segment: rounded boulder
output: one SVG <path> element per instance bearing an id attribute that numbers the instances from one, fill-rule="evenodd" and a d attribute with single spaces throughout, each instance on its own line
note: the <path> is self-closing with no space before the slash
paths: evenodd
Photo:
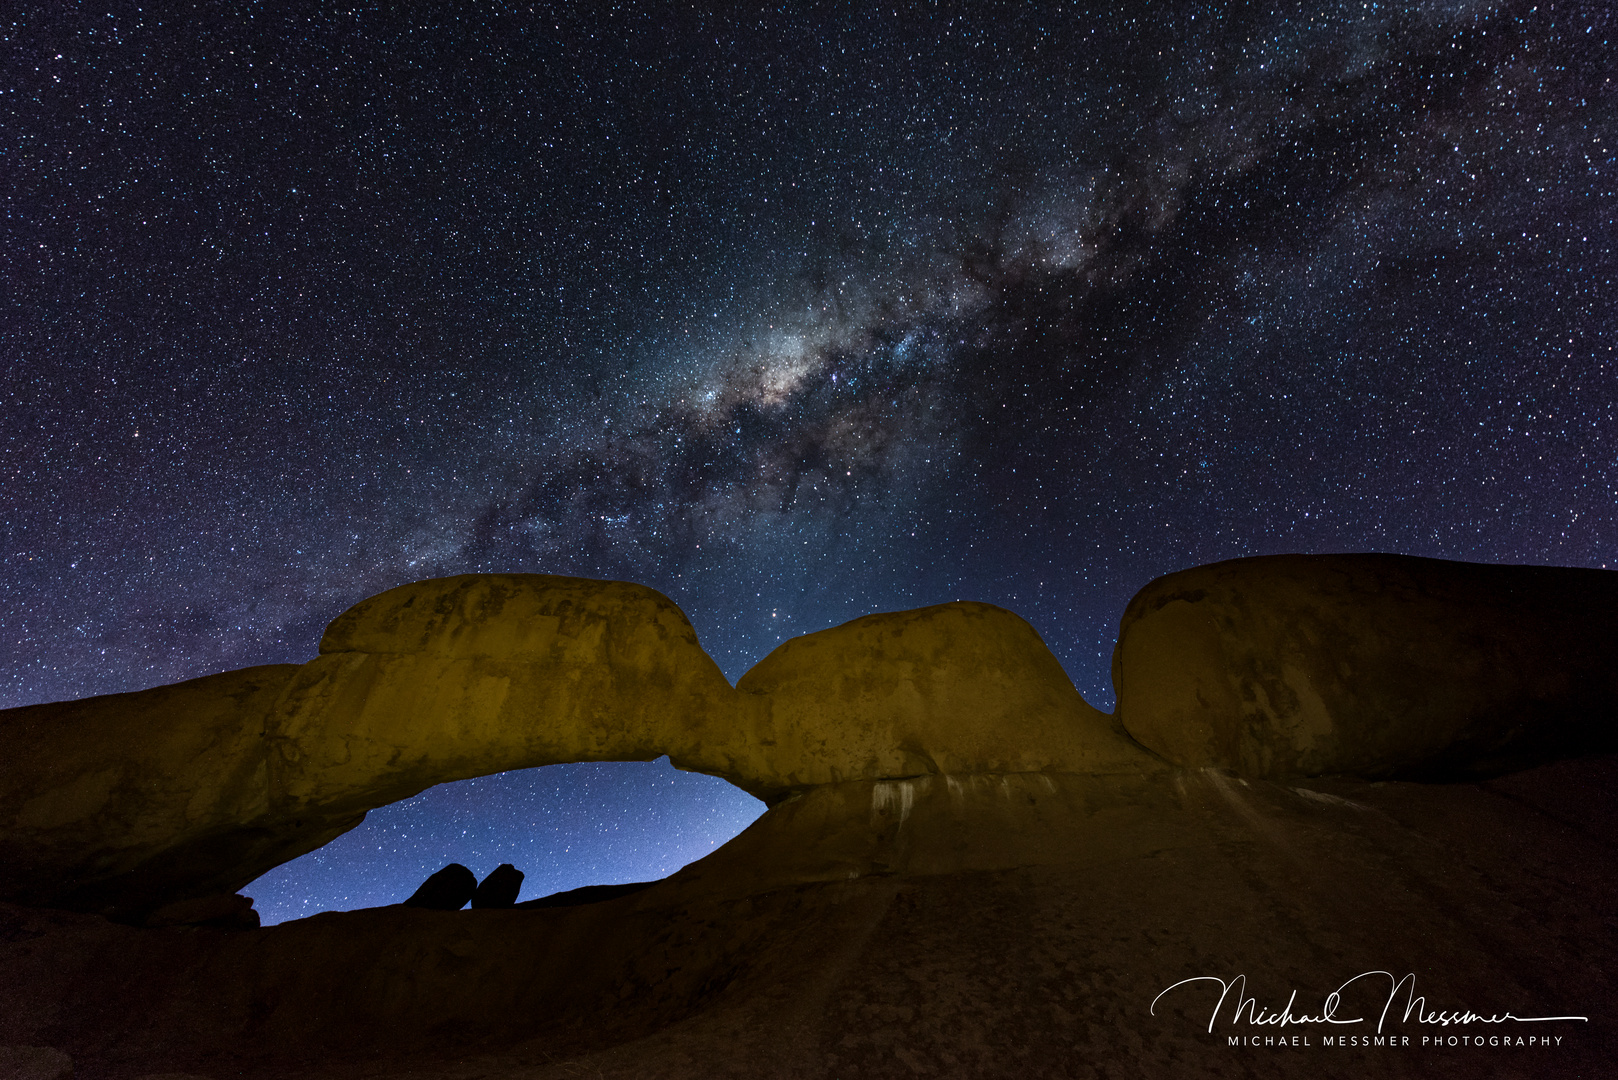
<path id="1" fill-rule="evenodd" d="M 1228 561 L 1170 574 L 1146 585 L 1126 609 L 1112 666 L 1120 720 L 1133 737 L 1178 765 L 1223 767 L 1250 776 L 1463 776 L 1505 772 L 1569 754 L 1610 748 L 1618 704 L 1618 573 L 1592 569 L 1474 564 L 1385 554 L 1272 556 Z"/>

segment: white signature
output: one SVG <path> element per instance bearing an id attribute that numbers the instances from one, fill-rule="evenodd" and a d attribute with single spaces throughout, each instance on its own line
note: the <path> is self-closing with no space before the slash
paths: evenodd
<path id="1" fill-rule="evenodd" d="M 1341 1017 L 1343 992 L 1358 981 L 1380 976 L 1388 981 L 1390 989 L 1376 1022 L 1376 1032 L 1381 1032 L 1402 990 L 1405 995 L 1403 1012 L 1400 1021 L 1444 1026 L 1473 1024 L 1530 1023 L 1557 1021 L 1589 1021 L 1587 1016 L 1518 1016 L 1510 1012 L 1485 1016 L 1467 1009 L 1451 1010 L 1429 1009 L 1425 997 L 1416 994 L 1414 973 L 1396 977 L 1390 972 L 1377 970 L 1364 972 L 1349 979 L 1327 996 L 1318 1014 L 1294 1012 L 1298 992 L 1294 989 L 1285 1006 L 1278 1011 L 1261 1006 L 1256 999 L 1247 995 L 1245 973 L 1227 981 L 1209 975 L 1183 979 L 1164 989 L 1152 1002 L 1151 1015 L 1164 996 L 1177 989 L 1194 983 L 1213 982 L 1222 989 L 1211 1013 L 1207 1031 L 1211 1034 L 1227 1001 L 1234 995 L 1235 1004 L 1229 1018 L 1231 1023 L 1241 1022 L 1245 1011 L 1247 1024 L 1283 1027 L 1289 1025 L 1324 1024 L 1344 1025 L 1364 1023 L 1368 1017 Z"/>

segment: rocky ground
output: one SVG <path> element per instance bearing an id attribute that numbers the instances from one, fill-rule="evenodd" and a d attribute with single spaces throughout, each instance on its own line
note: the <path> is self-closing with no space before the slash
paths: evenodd
<path id="1" fill-rule="evenodd" d="M 129 1078 L 158 1074 L 251 1078 L 892 1077 L 1603 1076 L 1618 1057 L 1618 860 L 1618 757 L 1565 762 L 1481 783 L 1262 782 L 1207 770 L 1172 770 L 1147 779 L 1025 774 L 833 785 L 776 807 L 731 845 L 645 892 L 575 908 L 434 912 L 397 907 L 329 914 L 253 931 L 129 928 L 92 915 L 10 906 L 0 908 L 0 1045 L 49 1047 L 72 1058 L 74 1077 Z M 1407 1020 L 1402 989 L 1381 1033 L 1410 1045 L 1325 1045 L 1325 1038 L 1373 1037 L 1393 979 L 1374 975 L 1349 985 L 1333 1025 L 1314 1021 L 1327 995 L 1357 974 L 1413 975 L 1420 1011 Z M 1582 1015 L 1589 1021 L 1420 1023 L 1464 1010 L 1488 1016 Z M 1304 1023 L 1254 1024 L 1255 1009 L 1233 1016 L 1244 989 L 1261 1019 L 1291 1007 Z M 1194 982 L 1153 1000 L 1179 980 L 1242 977 L 1222 1008 L 1218 983 Z"/>

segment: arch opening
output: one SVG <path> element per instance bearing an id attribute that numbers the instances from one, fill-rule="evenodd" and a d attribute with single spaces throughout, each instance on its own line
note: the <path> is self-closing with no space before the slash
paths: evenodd
<path id="1" fill-rule="evenodd" d="M 321 913 L 396 904 L 410 896 L 428 876 L 451 862 L 469 867 L 480 880 L 502 863 L 509 863 L 524 874 L 519 903 L 582 887 L 657 880 L 716 850 L 762 815 L 766 804 L 719 777 L 676 770 L 666 756 L 650 762 L 587 762 L 509 771 L 437 785 L 413 797 L 372 810 L 363 823 L 317 849 L 261 875 L 241 891 L 252 896 L 264 926 Z"/>

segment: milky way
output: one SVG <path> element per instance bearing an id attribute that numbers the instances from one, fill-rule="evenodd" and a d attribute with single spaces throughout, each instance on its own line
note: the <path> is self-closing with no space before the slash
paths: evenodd
<path id="1" fill-rule="evenodd" d="M 1618 369 L 1614 359 L 1614 24 L 1607 4 L 1456 3 L 869 7 L 707 15 L 673 7 L 602 13 L 488 4 L 409 17 L 375 6 L 254 11 L 28 5 L 5 24 L 1 429 L 0 706 L 125 690 L 238 666 L 309 658 L 324 624 L 355 600 L 411 579 L 471 571 L 537 571 L 639 580 L 675 598 L 733 680 L 782 639 L 867 613 L 966 598 L 1003 604 L 1033 621 L 1089 700 L 1110 708 L 1107 661 L 1123 604 L 1150 577 L 1197 563 L 1270 552 L 1379 550 L 1464 559 L 1598 566 L 1618 564 Z"/>

